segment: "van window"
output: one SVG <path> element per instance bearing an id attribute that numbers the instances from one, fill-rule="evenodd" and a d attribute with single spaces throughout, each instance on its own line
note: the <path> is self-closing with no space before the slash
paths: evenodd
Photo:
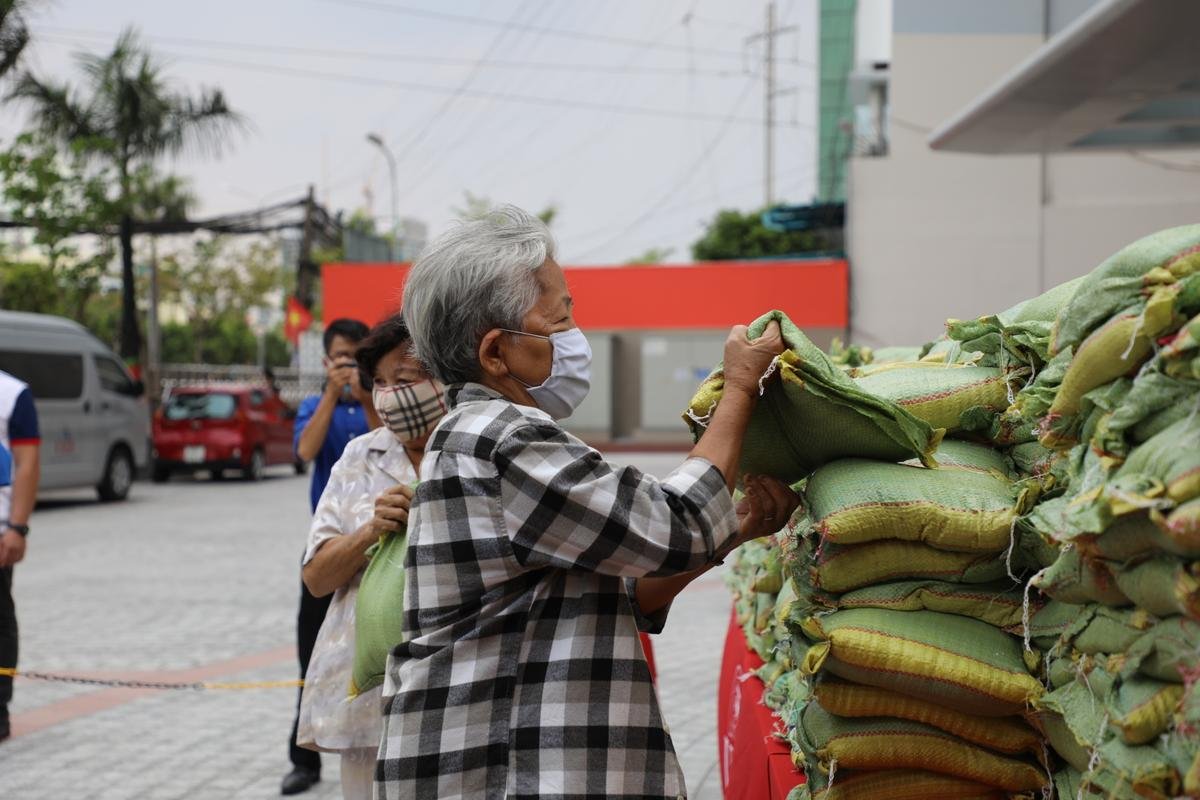
<path id="1" fill-rule="evenodd" d="M 0 369 L 28 384 L 35 400 L 48 400 L 77 399 L 83 395 L 83 356 L 78 354 L 0 350 Z"/>
<path id="2" fill-rule="evenodd" d="M 263 391 L 259 390 L 251 390 L 249 397 L 249 402 L 252 407 L 259 407 L 263 405 L 265 401 L 265 395 Z"/>
<path id="3" fill-rule="evenodd" d="M 169 420 L 208 419 L 229 419 L 234 417 L 238 401 L 234 395 L 226 393 L 194 394 L 176 394 L 171 396 L 164 409 L 164 417 Z"/>
<path id="4" fill-rule="evenodd" d="M 97 355 L 93 356 L 101 385 L 105 390 L 129 396 L 136 396 L 134 383 L 121 364 L 110 356 Z"/>

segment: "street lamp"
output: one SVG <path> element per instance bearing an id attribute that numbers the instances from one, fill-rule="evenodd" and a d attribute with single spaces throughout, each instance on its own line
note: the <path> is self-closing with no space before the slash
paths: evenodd
<path id="1" fill-rule="evenodd" d="M 391 185 L 391 208 L 393 243 L 393 254 L 395 247 L 395 239 L 399 234 L 398 195 L 398 185 L 396 161 L 391 151 L 387 146 L 382 136 L 373 132 L 367 134 L 367 141 L 381 150 L 387 159 L 389 169 Z"/>

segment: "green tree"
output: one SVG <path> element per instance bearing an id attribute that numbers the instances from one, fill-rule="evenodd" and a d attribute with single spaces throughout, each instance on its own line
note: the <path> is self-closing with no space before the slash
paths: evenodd
<path id="1" fill-rule="evenodd" d="M 15 69 L 30 41 L 30 34 L 24 15 L 32 4 L 27 0 L 0 0 L 0 79 Z"/>
<path id="2" fill-rule="evenodd" d="M 719 211 L 709 224 L 703 236 L 692 245 L 692 256 L 697 261 L 763 258 L 802 254 L 822 250 L 824 245 L 820 237 L 810 232 L 779 232 L 770 230 L 762 224 L 762 210 L 747 212 L 728 209 Z"/>
<path id="3" fill-rule="evenodd" d="M 278 250 L 269 243 L 259 242 L 234 250 L 225 238 L 196 240 L 190 252 L 170 254 L 161 259 L 160 288 L 164 315 L 172 308 L 186 318 L 186 323 L 174 322 L 163 325 L 162 360 L 225 364 L 254 362 L 257 352 L 257 339 L 247 320 L 252 309 L 273 304 L 283 289 Z M 273 331 L 266 336 L 268 364 L 279 365 L 288 363 L 288 352 L 279 332 Z"/>
<path id="4" fill-rule="evenodd" d="M 626 261 L 625 265 L 659 264 L 664 262 L 673 252 L 674 248 L 651 247 L 639 255 Z"/>
<path id="5" fill-rule="evenodd" d="M 165 76 L 163 66 L 140 40 L 133 29 L 124 30 L 108 55 L 75 54 L 83 77 L 82 87 L 43 80 L 28 72 L 19 77 L 10 95 L 31 104 L 38 129 L 64 143 L 83 143 L 85 152 L 97 162 L 109 165 L 115 173 L 122 270 L 122 305 L 120 353 L 129 360 L 139 357 L 140 341 L 134 284 L 133 257 L 134 200 L 138 169 L 155 164 L 160 158 L 192 149 L 216 155 L 243 119 L 228 106 L 221 90 L 203 90 L 195 96 L 175 92 Z"/>
<path id="6" fill-rule="evenodd" d="M 104 170 L 88 170 L 79 146 L 70 147 L 66 156 L 61 155 L 49 143 L 37 143 L 31 134 L 23 134 L 7 149 L 0 152 L 0 207 L 13 218 L 27 222 L 33 230 L 33 242 L 45 255 L 45 264 L 6 264 L 0 279 L 0 298 L 8 308 L 63 315 L 88 324 L 88 306 L 100 290 L 100 282 L 112 257 L 110 240 L 102 235 L 97 246 L 83 256 L 75 243 L 80 230 L 102 231 L 113 220 L 113 208 L 107 197 L 108 177 Z"/>

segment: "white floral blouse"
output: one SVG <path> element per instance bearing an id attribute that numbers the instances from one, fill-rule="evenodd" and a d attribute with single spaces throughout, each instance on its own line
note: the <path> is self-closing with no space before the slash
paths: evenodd
<path id="1" fill-rule="evenodd" d="M 349 698 L 354 652 L 355 611 L 356 594 L 362 575 L 361 570 L 348 584 L 336 590 L 315 644 L 302 695 L 297 744 L 312 749 L 331 751 L 378 747 L 381 733 L 381 686 Z M 400 483 L 413 484 L 418 476 L 405 450 L 387 428 L 378 428 L 351 441 L 334 467 L 315 512 L 303 564 L 309 564 L 324 543 L 338 536 L 352 534 L 373 517 L 375 499 L 384 491 Z"/>

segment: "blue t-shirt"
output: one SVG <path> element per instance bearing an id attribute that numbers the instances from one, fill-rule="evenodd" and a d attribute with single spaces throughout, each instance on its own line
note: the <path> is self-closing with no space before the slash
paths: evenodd
<path id="1" fill-rule="evenodd" d="M 351 440 L 368 432 L 369 428 L 365 413 L 357 400 L 339 401 L 335 407 L 325 439 L 312 464 L 312 477 L 310 491 L 310 502 L 314 513 L 334 466 Z M 295 421 L 293 445 L 294 451 L 298 449 L 300 436 L 315 412 L 320 402 L 320 394 L 306 397 L 300 404 Z"/>

